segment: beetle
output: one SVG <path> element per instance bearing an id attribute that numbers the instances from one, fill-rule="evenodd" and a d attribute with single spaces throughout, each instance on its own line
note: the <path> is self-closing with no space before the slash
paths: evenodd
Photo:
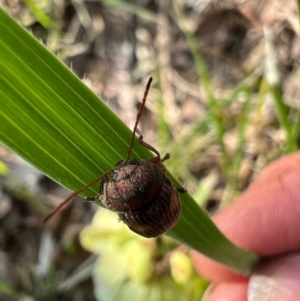
<path id="1" fill-rule="evenodd" d="M 126 159 L 119 162 L 115 165 L 114 169 L 106 172 L 79 190 L 73 193 L 61 204 L 44 219 L 45 222 L 58 212 L 76 196 L 101 179 L 99 195 L 87 197 L 86 200 L 91 201 L 100 200 L 109 209 L 116 212 L 121 220 L 134 232 L 145 237 L 156 237 L 170 230 L 178 221 L 181 215 L 182 207 L 179 192 L 186 192 L 183 188 L 177 189 L 166 174 L 166 169 L 163 162 L 171 157 L 168 153 L 162 158 L 160 154 L 155 148 L 144 141 L 143 136 L 138 129 L 138 125 L 146 102 L 147 97 L 152 81 L 151 76 L 147 84 L 142 102 L 137 115 Z M 130 159 L 130 157 L 136 133 L 138 134 L 139 143 L 154 153 L 155 157 L 144 159 Z"/>

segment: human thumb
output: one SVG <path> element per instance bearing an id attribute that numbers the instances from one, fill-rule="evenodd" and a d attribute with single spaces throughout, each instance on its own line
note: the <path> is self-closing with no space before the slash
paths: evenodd
<path id="1" fill-rule="evenodd" d="M 295 253 L 291 255 L 282 256 L 265 261 L 253 274 L 250 279 L 248 290 L 248 301 L 299 301 L 300 291 L 300 253 Z"/>

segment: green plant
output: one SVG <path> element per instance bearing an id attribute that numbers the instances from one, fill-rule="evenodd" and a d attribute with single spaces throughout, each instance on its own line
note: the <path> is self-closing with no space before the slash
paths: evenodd
<path id="1" fill-rule="evenodd" d="M 1 59 L 0 90 L 0 140 L 7 146 L 54 180 L 73 191 L 82 187 L 101 174 L 112 169 L 115 164 L 126 155 L 131 132 L 106 105 L 85 86 L 79 79 L 39 42 L 21 27 L 1 9 L 0 11 L 0 55 Z M 249 274 L 259 259 L 257 255 L 237 247 L 227 240 L 207 216 L 192 199 L 187 193 L 182 196 L 183 211 L 180 222 L 167 234 L 194 249 L 245 274 Z M 140 158 L 149 157 L 153 154 L 136 142 L 133 148 L 133 157 Z M 83 193 L 84 196 L 95 195 L 99 189 L 99 184 L 95 184 Z M 173 181 L 178 185 L 177 181 L 172 177 Z"/>
<path id="2" fill-rule="evenodd" d="M 95 282 L 95 293 L 99 300 L 149 300 L 153 299 L 158 300 L 199 300 L 203 294 L 205 289 L 208 285 L 208 281 L 198 276 L 193 268 L 191 260 L 188 256 L 188 251 L 183 249 L 174 250 L 174 242 L 166 237 L 162 239 L 147 239 L 136 234 L 129 230 L 126 225 L 117 221 L 114 214 L 106 210 L 102 210 L 97 212 L 91 225 L 86 228 L 82 231 L 80 236 L 82 245 L 88 250 L 96 254 L 100 255 L 97 259 L 93 273 L 93 278 Z M 163 250 L 159 249 L 163 246 Z"/>

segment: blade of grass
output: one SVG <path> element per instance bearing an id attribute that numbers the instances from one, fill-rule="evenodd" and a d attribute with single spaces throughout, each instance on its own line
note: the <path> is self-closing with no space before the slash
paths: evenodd
<path id="1" fill-rule="evenodd" d="M 210 113 L 211 120 L 216 132 L 217 139 L 222 151 L 222 159 L 223 171 L 227 177 L 230 170 L 230 158 L 223 140 L 223 137 L 225 133 L 225 130 L 222 124 L 222 118 L 219 116 L 220 110 L 218 103 L 213 95 L 212 86 L 208 72 L 203 58 L 194 36 L 191 31 L 187 28 L 186 23 L 186 17 L 180 3 L 176 0 L 173 3 L 179 22 L 181 29 L 185 36 L 193 57 L 195 63 L 199 78 L 199 86 L 203 86 L 206 93 Z"/>
<path id="2" fill-rule="evenodd" d="M 8 169 L 4 162 L 0 161 L 0 175 L 6 175 L 8 173 Z"/>
<path id="3" fill-rule="evenodd" d="M 14 288 L 11 284 L 5 282 L 0 280 L 0 292 L 2 296 L 5 295 L 11 297 L 17 297 L 18 295 L 17 291 Z"/>
<path id="4" fill-rule="evenodd" d="M 286 152 L 292 152 L 298 150 L 297 142 L 294 138 L 293 133 L 293 128 L 292 123 L 290 123 L 288 119 L 289 112 L 289 108 L 284 102 L 282 93 L 280 87 L 279 70 L 278 72 L 277 63 L 276 52 L 274 48 L 273 41 L 273 34 L 271 29 L 267 27 L 264 27 L 264 33 L 266 40 L 266 60 L 265 64 L 266 74 L 266 78 L 269 85 L 269 90 L 273 97 L 277 116 L 282 129 L 284 129 L 287 137 L 287 141 L 285 149 Z"/>
<path id="5" fill-rule="evenodd" d="M 193 124 L 192 128 L 182 137 L 180 139 L 176 145 L 174 145 L 172 151 L 177 151 L 177 148 L 181 148 L 182 146 L 187 144 L 189 140 L 194 138 L 195 136 L 208 131 L 208 123 L 212 113 L 210 110 L 203 118 Z M 252 79 L 250 84 L 244 83 L 244 82 L 241 84 L 235 87 L 230 93 L 230 94 L 221 101 L 220 100 L 220 105 L 219 109 L 222 110 L 226 109 L 229 106 L 235 101 L 237 96 L 241 93 L 245 92 L 246 89 L 250 88 L 252 89 L 257 86 L 258 82 L 257 78 L 256 80 Z"/>
<path id="6" fill-rule="evenodd" d="M 239 141 L 236 153 L 235 153 L 232 166 L 232 172 L 230 177 L 226 186 L 226 191 L 221 203 L 221 207 L 226 207 L 229 203 L 233 201 L 237 188 L 239 176 L 240 166 L 241 168 L 242 161 L 244 154 L 245 138 L 247 126 L 249 125 L 250 103 L 252 91 L 250 88 L 245 88 L 245 101 L 242 108 L 239 118 L 238 127 L 238 141 Z"/>
<path id="7" fill-rule="evenodd" d="M 99 0 L 106 5 L 113 7 L 135 14 L 140 17 L 146 20 L 148 20 L 156 23 L 157 21 L 158 23 L 157 15 L 148 10 L 136 5 L 120 0 Z"/>
<path id="8" fill-rule="evenodd" d="M 210 131 L 209 125 L 209 121 L 212 117 L 211 116 L 212 112 L 210 109 L 205 116 L 194 123 L 187 133 L 180 138 L 176 143 L 170 145 L 168 151 L 172 153 L 174 159 L 169 163 L 172 167 L 174 171 L 175 170 L 182 167 L 181 161 L 186 165 L 190 164 L 199 154 L 212 144 L 218 142 L 217 138 L 213 135 L 215 134 Z M 258 85 L 260 80 L 254 76 L 251 76 L 237 86 L 230 92 L 228 96 L 224 97 L 220 102 L 219 107 L 220 110 L 224 110 L 234 102 L 240 93 L 245 93 L 249 89 L 254 90 Z M 185 158 L 185 152 L 181 152 L 187 148 L 189 149 L 188 158 Z M 194 147 L 195 151 L 191 151 L 193 148 L 192 144 L 196 143 L 195 138 L 197 136 L 197 147 Z M 207 135 L 208 132 L 212 135 Z"/>
<path id="9" fill-rule="evenodd" d="M 300 133 L 300 109 L 298 108 L 296 113 L 295 122 L 293 123 L 292 134 L 294 140 L 297 141 L 298 138 Z"/>
<path id="10" fill-rule="evenodd" d="M 116 162 L 125 157 L 131 137 L 131 132 L 108 107 L 81 82 L 76 76 L 40 43 L 8 16 L 4 11 L 0 9 L 0 70 L 0 140 L 7 146 L 54 180 L 72 190 L 76 190 L 106 171 L 112 169 Z M 256 254 L 242 249 L 232 244 L 217 228 L 187 193 L 182 195 L 183 211 L 180 222 L 167 234 L 204 254 L 243 273 L 250 274 L 259 258 Z M 140 158 L 154 157 L 149 151 L 136 142 L 133 148 L 133 157 Z M 83 195 L 95 195 L 99 190 L 99 183 L 87 190 Z M 172 177 L 176 185 L 181 185 Z"/>
<path id="11" fill-rule="evenodd" d="M 296 142 L 297 137 L 294 137 L 293 132 L 293 127 L 292 123 L 288 121 L 289 110 L 288 106 L 284 103 L 282 92 L 278 85 L 274 84 L 269 84 L 269 89 L 273 96 L 277 116 L 280 123 L 281 127 L 285 130 L 287 138 L 287 144 L 286 142 L 285 152 L 290 153 L 298 150 L 297 140 Z"/>
<path id="12" fill-rule="evenodd" d="M 216 172 L 212 171 L 208 176 L 201 180 L 196 190 L 193 194 L 193 197 L 196 201 L 199 206 L 203 208 L 207 202 L 208 199 L 213 189 L 217 183 L 218 179 L 218 175 Z"/>
<path id="13" fill-rule="evenodd" d="M 31 0 L 23 0 L 30 9 L 40 23 L 46 28 L 50 28 L 54 27 L 54 23 L 52 21 L 45 13 L 39 5 L 40 5 L 40 2 L 35 1 Z"/>
<path id="14" fill-rule="evenodd" d="M 298 16 L 299 24 L 300 26 L 300 0 L 296 0 L 297 6 Z"/>

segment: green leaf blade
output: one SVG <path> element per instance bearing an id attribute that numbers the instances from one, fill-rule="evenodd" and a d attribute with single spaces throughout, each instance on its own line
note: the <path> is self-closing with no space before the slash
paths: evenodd
<path id="1" fill-rule="evenodd" d="M 0 66 L 1 70 L 0 79 L 0 140 L 11 149 L 51 178 L 74 192 L 105 172 L 112 169 L 115 163 L 126 157 L 131 135 L 130 129 L 64 65 L 40 43 L 8 16 L 4 11 L 0 9 Z M 217 228 L 186 192 L 181 196 L 183 208 L 182 216 L 179 222 L 168 234 L 204 254 L 218 261 L 228 265 L 246 274 L 250 273 L 259 258 L 253 253 L 238 248 L 225 238 Z M 139 158 L 146 158 L 153 157 L 152 153 L 137 142 L 133 146 L 132 157 Z M 99 182 L 83 193 L 84 196 L 96 195 L 99 190 Z M 181 186 L 172 178 L 179 188 Z"/>

